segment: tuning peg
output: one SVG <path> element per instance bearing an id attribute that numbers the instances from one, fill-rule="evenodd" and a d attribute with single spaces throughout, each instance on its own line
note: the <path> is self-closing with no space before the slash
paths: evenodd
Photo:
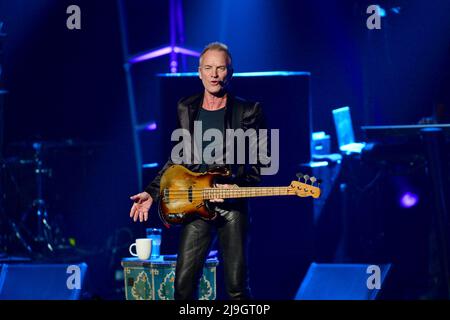
<path id="1" fill-rule="evenodd" d="M 296 174 L 297 177 L 300 182 L 300 179 L 302 179 L 304 175 L 302 175 L 304 174 L 300 172 Z"/>
<path id="2" fill-rule="evenodd" d="M 314 184 L 317 180 L 313 175 L 311 178 L 310 176 L 310 180 L 312 184 L 313 186 Z"/>
<path id="3" fill-rule="evenodd" d="M 310 178 L 310 176 L 308 175 L 304 175 L 303 177 L 305 181 L 305 184 Z"/>

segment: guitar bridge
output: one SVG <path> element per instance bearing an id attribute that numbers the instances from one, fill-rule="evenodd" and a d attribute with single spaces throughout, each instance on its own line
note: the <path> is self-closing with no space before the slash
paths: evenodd
<path id="1" fill-rule="evenodd" d="M 169 219 L 174 220 L 183 219 L 185 215 L 186 214 L 180 213 L 170 213 L 172 214 L 168 214 L 167 216 Z"/>

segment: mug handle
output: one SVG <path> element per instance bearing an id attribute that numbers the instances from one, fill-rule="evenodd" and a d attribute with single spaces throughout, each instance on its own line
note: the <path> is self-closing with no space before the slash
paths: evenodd
<path id="1" fill-rule="evenodd" d="M 139 256 L 137 254 L 132 252 L 132 247 L 137 245 L 135 244 L 137 243 L 132 243 L 134 244 L 131 244 L 129 248 L 129 252 L 131 255 L 137 257 L 135 256 Z"/>

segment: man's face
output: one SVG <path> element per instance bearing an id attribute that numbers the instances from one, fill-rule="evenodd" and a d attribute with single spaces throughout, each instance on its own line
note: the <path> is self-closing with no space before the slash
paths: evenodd
<path id="1" fill-rule="evenodd" d="M 203 55 L 199 69 L 199 76 L 206 90 L 210 93 L 214 95 L 219 93 L 224 90 L 224 88 L 231 77 L 231 70 L 229 70 L 227 55 L 224 51 L 214 50 L 209 50 Z"/>

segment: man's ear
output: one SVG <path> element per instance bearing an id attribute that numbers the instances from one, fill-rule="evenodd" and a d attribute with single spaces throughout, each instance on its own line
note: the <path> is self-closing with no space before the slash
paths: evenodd
<path id="1" fill-rule="evenodd" d="M 198 75 L 201 80 L 202 78 L 200 70 L 200 66 L 198 69 Z"/>

